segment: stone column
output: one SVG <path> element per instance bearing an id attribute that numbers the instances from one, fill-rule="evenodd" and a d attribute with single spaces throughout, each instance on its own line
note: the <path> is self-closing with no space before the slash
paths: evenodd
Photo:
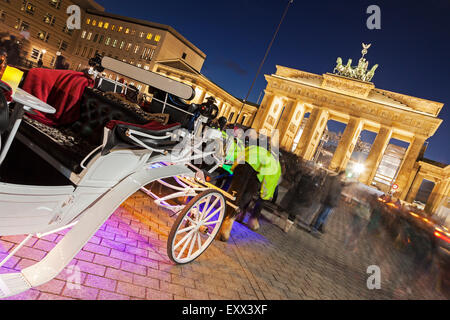
<path id="1" fill-rule="evenodd" d="M 365 170 L 360 177 L 359 181 L 367 185 L 371 185 L 380 164 L 391 139 L 393 130 L 390 128 L 382 126 L 373 144 L 367 159 L 365 163 Z"/>
<path id="2" fill-rule="evenodd" d="M 415 178 L 411 187 L 408 193 L 406 198 L 406 202 L 412 203 L 415 199 L 421 186 L 423 182 L 424 178 L 421 174 L 417 174 L 416 178 Z"/>
<path id="3" fill-rule="evenodd" d="M 304 105 L 300 102 L 296 102 L 295 108 L 293 109 L 292 116 L 289 117 L 289 121 L 284 131 L 280 132 L 281 143 L 280 146 L 286 150 L 291 151 L 296 135 L 306 113 L 306 109 Z"/>
<path id="4" fill-rule="evenodd" d="M 341 139 L 331 162 L 330 166 L 330 170 L 335 171 L 341 171 L 345 169 L 350 159 L 362 130 L 363 122 L 360 118 L 351 117 L 348 123 Z"/>
<path id="5" fill-rule="evenodd" d="M 295 114 L 297 102 L 293 100 L 289 100 L 287 103 L 283 113 L 276 129 L 278 129 L 280 134 L 280 137 L 284 136 L 284 135 L 288 129 L 290 123 L 292 119 Z"/>
<path id="6" fill-rule="evenodd" d="M 425 142 L 426 138 L 421 136 L 415 136 L 411 142 L 404 159 L 400 169 L 395 183 L 399 186 L 398 190 L 395 195 L 397 197 L 403 200 L 405 199 L 409 190 L 410 185 L 409 184 L 412 170 L 419 156 Z"/>
<path id="7" fill-rule="evenodd" d="M 275 95 L 271 93 L 266 93 L 264 97 L 253 124 L 253 128 L 259 130 L 257 129 L 261 129 L 264 124 L 265 119 L 266 120 L 268 113 L 269 113 L 275 98 Z"/>
<path id="8" fill-rule="evenodd" d="M 202 104 L 205 99 L 206 95 L 207 94 L 206 89 L 204 89 L 199 97 L 198 101 L 197 99 L 197 104 Z"/>
<path id="9" fill-rule="evenodd" d="M 307 161 L 312 160 L 316 151 L 325 128 L 329 117 L 328 111 L 319 107 L 315 106 L 312 111 L 301 138 L 298 146 L 295 153 L 300 157 Z"/>
<path id="10" fill-rule="evenodd" d="M 222 100 L 218 105 L 219 111 L 218 118 L 223 116 L 225 109 L 224 111 L 223 105 L 224 107 L 224 103 Z"/>
<path id="11" fill-rule="evenodd" d="M 425 210 L 430 213 L 435 214 L 442 202 L 444 198 L 444 197 L 448 196 L 450 189 L 450 181 L 448 178 L 447 180 L 438 182 L 433 189 L 433 190 L 427 202 Z"/>

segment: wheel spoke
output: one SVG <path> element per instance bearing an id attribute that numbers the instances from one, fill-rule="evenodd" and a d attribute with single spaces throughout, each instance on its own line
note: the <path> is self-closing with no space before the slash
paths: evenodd
<path id="1" fill-rule="evenodd" d="M 188 234 L 183 237 L 174 247 L 173 250 L 174 251 L 183 243 L 187 240 L 190 235 L 194 233 L 194 230 L 191 230 Z"/>
<path id="2" fill-rule="evenodd" d="M 195 244 L 196 236 L 199 233 L 196 233 L 191 239 L 191 243 L 187 257 L 189 259 L 191 257 L 193 249 Z"/>
<path id="3" fill-rule="evenodd" d="M 207 226 L 215 224 L 220 222 L 220 220 L 216 220 L 218 221 L 208 222 L 203 224 L 203 226 Z"/>
<path id="4" fill-rule="evenodd" d="M 192 240 L 192 239 L 195 235 L 197 233 L 191 232 L 189 239 L 187 241 L 186 240 L 184 245 L 183 247 L 179 253 L 177 257 L 179 260 L 186 249 L 188 245 Z"/>
<path id="5" fill-rule="evenodd" d="M 187 215 L 186 214 L 186 219 L 194 225 L 197 225 L 197 222 L 193 220 Z"/>
<path id="6" fill-rule="evenodd" d="M 191 226 L 180 230 L 175 234 L 178 235 L 182 233 L 190 231 L 195 228 L 195 226 Z"/>
<path id="7" fill-rule="evenodd" d="M 201 215 L 201 219 L 202 219 L 207 216 L 208 216 L 208 215 L 215 206 L 220 199 L 221 198 L 217 197 L 213 204 L 208 208 L 207 208 L 206 212 L 202 213 Z"/>
<path id="8" fill-rule="evenodd" d="M 218 209 L 209 215 L 204 221 L 204 223 L 205 223 L 212 219 L 223 207 L 222 204 Z"/>
<path id="9" fill-rule="evenodd" d="M 202 245 L 200 233 L 197 233 L 197 238 L 199 249 L 203 248 L 202 247 Z"/>
<path id="10" fill-rule="evenodd" d="M 201 203 L 205 203 L 203 208 L 204 210 L 209 207 L 210 202 L 211 200 L 211 196 L 204 198 L 205 200 L 201 202 L 200 203 L 199 201 L 198 208 L 200 212 L 200 206 L 199 206 Z M 202 218 L 203 218 L 203 213 L 200 213 L 197 218 L 197 222 L 198 221 Z"/>

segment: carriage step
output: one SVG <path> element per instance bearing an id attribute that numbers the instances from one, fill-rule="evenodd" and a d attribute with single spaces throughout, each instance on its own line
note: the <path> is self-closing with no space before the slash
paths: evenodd
<path id="1" fill-rule="evenodd" d="M 1 299 L 16 295 L 26 291 L 30 289 L 31 287 L 22 274 L 23 273 L 14 273 L 10 274 L 0 274 L 0 299 Z"/>

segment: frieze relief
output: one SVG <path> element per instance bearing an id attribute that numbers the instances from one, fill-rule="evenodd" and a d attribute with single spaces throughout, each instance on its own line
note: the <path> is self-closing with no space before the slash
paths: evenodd
<path id="1" fill-rule="evenodd" d="M 348 97 L 340 97 L 338 93 L 329 93 L 325 95 L 320 89 L 312 88 L 301 88 L 295 90 L 296 85 L 281 84 L 278 79 L 270 78 L 268 86 L 270 88 L 278 89 L 280 96 L 289 92 L 285 89 L 292 88 L 289 93 L 296 92 L 300 92 L 301 99 L 307 103 L 320 104 L 326 104 L 337 107 L 340 109 L 351 109 L 349 113 L 364 117 L 365 114 L 368 119 L 377 120 L 372 118 L 381 118 L 390 122 L 396 122 L 401 125 L 416 129 L 414 131 L 422 135 L 429 136 L 434 130 L 434 128 L 440 126 L 434 118 L 432 123 L 425 120 L 417 119 L 421 115 L 407 116 L 403 111 L 387 110 L 382 106 L 378 107 L 373 104 L 359 104 L 350 100 Z"/>

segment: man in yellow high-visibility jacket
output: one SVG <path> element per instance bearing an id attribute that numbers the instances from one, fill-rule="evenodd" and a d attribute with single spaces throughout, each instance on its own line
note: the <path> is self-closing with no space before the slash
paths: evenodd
<path id="1" fill-rule="evenodd" d="M 272 200 L 281 177 L 281 166 L 279 161 L 265 148 L 259 146 L 255 143 L 250 143 L 250 146 L 245 149 L 245 152 L 239 154 L 232 168 L 234 175 L 228 192 L 232 194 L 236 193 L 235 205 L 239 208 L 237 212 L 228 212 L 220 233 L 219 238 L 224 241 L 228 241 L 233 224 L 235 220 L 243 221 L 247 210 L 254 203 L 248 224 L 249 228 L 255 231 L 259 229 L 259 223 L 258 219 L 261 213 L 263 201 L 268 201 Z"/>

